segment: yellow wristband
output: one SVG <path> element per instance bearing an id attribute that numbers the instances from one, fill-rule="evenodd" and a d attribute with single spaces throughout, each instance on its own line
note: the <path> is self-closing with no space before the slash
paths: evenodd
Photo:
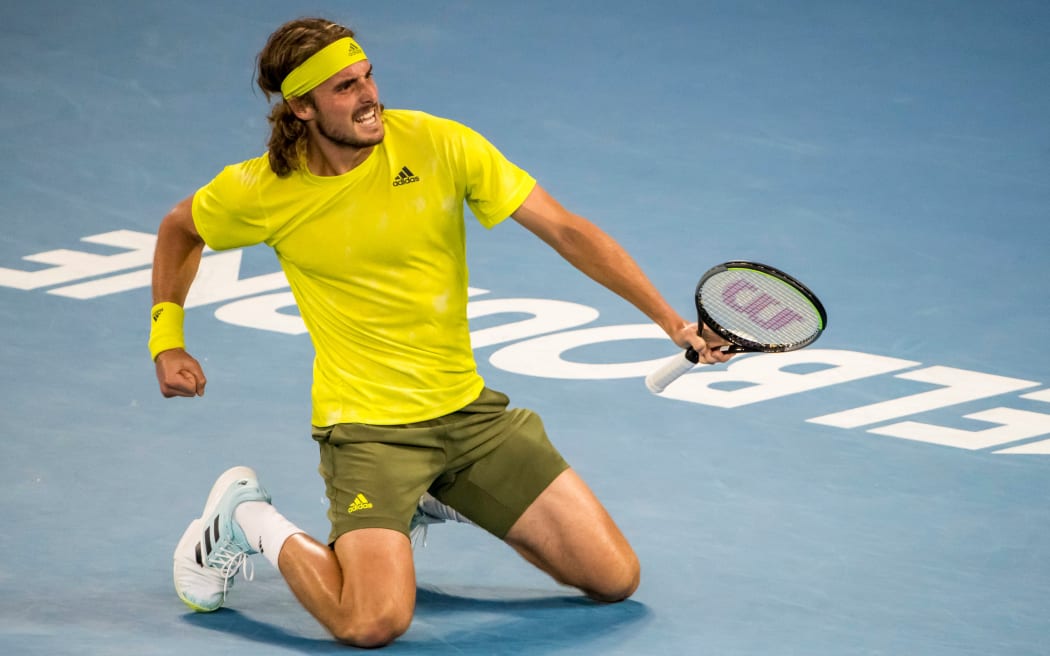
<path id="1" fill-rule="evenodd" d="M 149 341 L 149 348 L 153 360 L 162 352 L 176 348 L 185 348 L 183 329 L 184 311 L 182 307 L 175 303 L 169 302 L 155 304 L 151 310 L 151 327 Z"/>

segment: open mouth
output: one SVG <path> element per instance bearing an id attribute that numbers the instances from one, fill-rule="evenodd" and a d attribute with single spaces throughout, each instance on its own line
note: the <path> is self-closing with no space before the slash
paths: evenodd
<path id="1" fill-rule="evenodd" d="M 361 125 L 374 125 L 378 120 L 378 112 L 376 107 L 372 105 L 372 107 L 360 113 L 354 117 L 354 122 Z"/>

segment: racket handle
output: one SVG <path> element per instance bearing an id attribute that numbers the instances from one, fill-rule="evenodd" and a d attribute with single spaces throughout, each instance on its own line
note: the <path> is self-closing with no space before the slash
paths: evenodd
<path id="1" fill-rule="evenodd" d="M 645 380 L 647 388 L 654 394 L 659 394 L 672 382 L 694 367 L 699 362 L 699 354 L 690 346 L 682 355 L 673 357 L 647 376 Z"/>

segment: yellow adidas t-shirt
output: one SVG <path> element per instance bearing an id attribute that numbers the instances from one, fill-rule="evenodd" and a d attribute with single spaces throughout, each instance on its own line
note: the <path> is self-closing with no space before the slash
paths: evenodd
<path id="1" fill-rule="evenodd" d="M 265 243 L 274 248 L 315 347 L 312 424 L 319 426 L 353 422 L 390 425 L 426 420 L 458 410 L 476 399 L 484 385 L 473 358 L 466 314 L 468 273 L 465 252 L 464 200 L 484 227 L 492 227 L 518 209 L 535 185 L 533 177 L 510 162 L 483 137 L 461 124 L 414 111 L 385 110 L 385 137 L 363 164 L 341 176 L 321 177 L 302 170 L 280 179 L 271 171 L 266 155 L 228 167 L 194 195 L 192 213 L 198 231 L 209 247 L 218 250 Z"/>

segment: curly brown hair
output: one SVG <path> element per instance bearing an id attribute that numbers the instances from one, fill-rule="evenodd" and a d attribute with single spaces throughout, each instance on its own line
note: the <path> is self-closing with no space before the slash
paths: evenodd
<path id="1" fill-rule="evenodd" d="M 354 37 L 354 31 L 324 18 L 307 17 L 289 21 L 272 33 L 257 58 L 257 83 L 269 101 L 274 94 L 282 99 L 273 107 L 268 118 L 272 130 L 268 143 L 270 168 L 280 177 L 286 177 L 301 166 L 301 158 L 306 149 L 307 132 L 305 124 L 293 112 L 281 94 L 280 85 L 289 73 L 318 51 L 337 40 L 346 37 Z M 313 102 L 309 93 L 302 97 L 308 103 Z"/>

